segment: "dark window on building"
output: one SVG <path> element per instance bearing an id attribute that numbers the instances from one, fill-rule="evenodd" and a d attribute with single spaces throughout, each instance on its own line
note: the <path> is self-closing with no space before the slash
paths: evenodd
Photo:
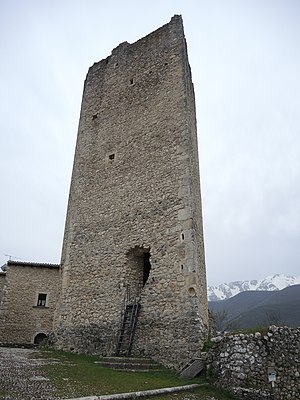
<path id="1" fill-rule="evenodd" d="M 46 300 L 47 294 L 41 293 L 39 293 L 38 297 L 37 306 L 40 307 L 45 307 L 46 305 Z"/>
<path id="2" fill-rule="evenodd" d="M 113 161 L 115 157 L 115 154 L 110 154 L 108 157 L 110 161 Z"/>

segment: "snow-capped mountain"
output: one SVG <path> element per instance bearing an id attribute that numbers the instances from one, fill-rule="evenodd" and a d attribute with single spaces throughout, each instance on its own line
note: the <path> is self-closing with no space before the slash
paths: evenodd
<path id="1" fill-rule="evenodd" d="M 265 278 L 260 280 L 238 281 L 227 283 L 222 284 L 218 286 L 208 286 L 208 300 L 211 301 L 222 300 L 230 298 L 236 295 L 241 292 L 246 291 L 252 290 L 257 291 L 273 291 L 280 290 L 286 287 L 294 285 L 300 284 L 300 276 L 295 277 L 291 276 L 287 276 L 283 274 L 278 274 L 274 275 L 270 275 Z"/>

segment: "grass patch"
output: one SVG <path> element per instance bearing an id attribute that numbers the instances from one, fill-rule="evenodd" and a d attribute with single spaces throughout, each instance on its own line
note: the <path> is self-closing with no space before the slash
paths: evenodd
<path id="1" fill-rule="evenodd" d="M 190 384 L 189 380 L 181 380 L 172 372 L 168 370 L 161 372 L 146 372 L 148 373 L 139 372 L 115 371 L 111 369 L 103 367 L 94 363 L 99 357 L 93 356 L 81 355 L 52 350 L 50 351 L 43 351 L 44 356 L 57 360 L 46 367 L 46 373 L 58 390 L 59 395 L 63 397 L 70 394 L 80 396 L 100 395 L 124 392 L 153 389 L 172 386 L 178 386 L 184 384 Z"/>
<path id="2" fill-rule="evenodd" d="M 205 341 L 202 349 L 203 352 L 208 352 L 212 347 L 214 343 L 212 342 L 210 338 L 209 339 Z"/>
<path id="3" fill-rule="evenodd" d="M 195 383 L 201 383 L 205 382 L 205 378 L 198 378 L 190 380 L 186 379 L 182 379 L 172 371 L 166 369 L 162 371 L 150 372 L 121 372 L 100 366 L 93 362 L 100 359 L 96 356 L 81 355 L 53 350 L 42 350 L 40 355 L 49 359 L 49 364 L 43 367 L 47 375 L 57 390 L 57 394 L 63 398 L 91 396 L 155 389 Z M 197 399 L 205 399 L 207 395 L 214 395 L 217 400 L 235 399 L 227 394 L 209 386 L 193 391 Z M 166 396 L 154 397 L 157 399 L 168 399 L 175 398 L 179 400 L 187 397 L 186 393 L 179 393 Z M 204 397 L 199 397 L 202 393 Z"/>
<path id="4" fill-rule="evenodd" d="M 257 326 L 255 327 L 254 327 L 238 329 L 230 331 L 229 335 L 230 334 L 236 334 L 240 333 L 245 334 L 254 334 L 258 332 L 262 334 L 263 335 L 267 334 L 268 330 L 268 327 L 264 326 Z"/>

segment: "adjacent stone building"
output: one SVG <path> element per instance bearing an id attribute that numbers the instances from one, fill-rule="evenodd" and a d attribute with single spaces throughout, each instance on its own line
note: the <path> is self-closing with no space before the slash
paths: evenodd
<path id="1" fill-rule="evenodd" d="M 61 264 L 61 291 L 55 319 L 56 345 L 64 349 L 108 355 L 133 353 L 149 355 L 169 366 L 179 367 L 199 353 L 207 334 L 208 318 L 199 172 L 194 93 L 181 16 L 174 16 L 169 23 L 133 44 L 123 43 L 113 50 L 111 55 L 90 67 L 85 81 L 65 230 Z"/>
<path id="2" fill-rule="evenodd" d="M 0 343 L 5 344 L 11 343 L 16 344 L 29 344 L 38 343 L 50 333 L 53 329 L 53 319 L 55 307 L 57 302 L 59 283 L 59 265 L 8 261 L 4 271 L 0 275 Z"/>
<path id="3" fill-rule="evenodd" d="M 1 305 L 1 300 L 3 292 L 5 280 L 6 273 L 0 268 L 0 303 Z"/>

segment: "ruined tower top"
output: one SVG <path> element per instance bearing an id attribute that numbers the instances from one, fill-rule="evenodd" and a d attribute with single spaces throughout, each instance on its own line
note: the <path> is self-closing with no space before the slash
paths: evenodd
<path id="1" fill-rule="evenodd" d="M 128 47 L 135 46 L 145 46 L 145 49 L 149 48 L 149 46 L 156 47 L 158 52 L 160 45 L 167 47 L 169 43 L 177 37 L 181 41 L 184 37 L 183 23 L 181 15 L 174 15 L 169 23 L 166 24 L 149 34 L 135 42 L 131 44 L 126 41 L 122 42 L 117 47 L 112 50 L 111 55 L 107 57 L 107 58 L 95 63 L 90 69 L 90 70 L 99 64 L 103 63 L 106 64 L 111 57 L 115 57 L 127 51 Z"/>
<path id="2" fill-rule="evenodd" d="M 64 348 L 108 354 L 127 352 L 146 354 L 168 365 L 179 367 L 189 358 L 199 353 L 207 331 L 207 303 L 196 124 L 194 95 L 181 16 L 174 16 L 169 23 L 132 44 L 122 43 L 112 51 L 111 55 L 90 67 L 85 81 L 66 223 L 62 259 L 62 286 L 56 321 L 57 343 Z M 136 311 L 133 326 L 125 326 L 128 307 Z M 129 341 L 124 344 L 125 331 Z"/>

